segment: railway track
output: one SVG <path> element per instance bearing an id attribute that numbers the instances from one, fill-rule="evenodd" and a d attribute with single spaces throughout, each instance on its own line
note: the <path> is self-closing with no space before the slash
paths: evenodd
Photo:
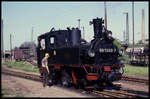
<path id="1" fill-rule="evenodd" d="M 16 71 L 12 71 L 7 69 L 2 69 L 2 73 L 4 74 L 11 75 L 24 78 L 33 80 L 37 81 L 41 81 L 40 78 L 40 76 L 38 75 L 26 73 Z"/>
<path id="2" fill-rule="evenodd" d="M 127 93 L 124 91 L 122 91 L 118 90 L 120 91 L 114 90 L 104 90 L 102 91 L 92 90 L 92 93 L 102 97 L 106 97 L 117 98 L 129 98 L 140 97 L 135 94 Z M 37 81 L 41 81 L 40 76 L 39 75 L 26 73 L 17 71 L 13 71 L 6 69 L 2 69 L 2 73 L 9 75 L 11 75 L 24 78 Z"/>
<path id="3" fill-rule="evenodd" d="M 122 76 L 121 80 L 134 82 L 143 83 L 147 85 L 149 84 L 149 80 L 147 79 L 140 79 L 142 78 L 138 79 L 140 78 L 135 78 L 126 76 Z M 35 66 L 37 66 L 37 63 L 36 63 L 31 60 L 28 60 L 26 61 Z"/>
<path id="4" fill-rule="evenodd" d="M 93 90 L 92 93 L 96 94 L 103 97 L 112 98 L 136 98 L 141 96 L 138 96 L 135 94 L 128 93 L 124 91 L 120 90 L 119 91 L 117 90 L 105 90 L 101 91 Z"/>
<path id="5" fill-rule="evenodd" d="M 140 78 L 135 78 L 126 76 L 122 76 L 122 79 L 120 80 L 130 81 L 134 82 L 143 83 L 148 85 L 149 84 L 149 80 L 147 79 L 140 79 L 142 78 L 138 79 Z"/>

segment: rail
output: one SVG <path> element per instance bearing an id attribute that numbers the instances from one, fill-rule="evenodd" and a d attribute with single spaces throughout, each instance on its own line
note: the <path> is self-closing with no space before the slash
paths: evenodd
<path id="1" fill-rule="evenodd" d="M 127 92 L 122 89 L 123 90 L 105 90 L 101 91 L 93 90 L 92 93 L 93 93 L 100 96 L 110 98 L 138 98 L 145 97 L 147 96 L 142 96 L 130 93 Z"/>
<path id="2" fill-rule="evenodd" d="M 6 69 L 2 69 L 2 73 L 15 76 L 19 77 L 23 77 L 24 78 L 33 80 L 37 81 L 41 81 L 40 78 L 40 76 L 38 75 L 26 73 L 25 72 L 13 71 Z"/>
<path id="3" fill-rule="evenodd" d="M 148 85 L 149 84 L 149 80 L 147 79 L 135 78 L 126 76 L 122 76 L 121 80 L 130 81 L 134 82 L 143 83 Z"/>

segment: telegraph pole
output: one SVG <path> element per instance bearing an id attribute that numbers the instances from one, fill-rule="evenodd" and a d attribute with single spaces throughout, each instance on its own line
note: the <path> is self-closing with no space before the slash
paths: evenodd
<path id="1" fill-rule="evenodd" d="M 84 28 L 83 26 L 83 37 L 85 40 L 85 35 Z"/>
<path id="2" fill-rule="evenodd" d="M 78 23 L 79 21 L 78 25 L 79 31 L 80 29 L 80 19 L 78 19 Z"/>
<path id="3" fill-rule="evenodd" d="M 33 28 L 32 26 L 31 37 L 31 50 L 30 48 L 31 52 L 31 55 L 33 55 Z"/>
<path id="4" fill-rule="evenodd" d="M 83 36 L 82 36 L 84 40 L 84 27 L 85 26 L 81 27 L 83 30 Z"/>
<path id="5" fill-rule="evenodd" d="M 142 9 L 142 42 L 144 45 L 145 47 L 145 20 L 144 9 Z"/>
<path id="6" fill-rule="evenodd" d="M 83 31 L 83 39 L 85 39 L 84 28 L 84 26 L 82 27 Z"/>
<path id="7" fill-rule="evenodd" d="M 123 41 L 126 42 L 126 40 L 125 29 L 123 32 Z"/>
<path id="8" fill-rule="evenodd" d="M 106 2 L 104 2 L 104 7 L 105 7 L 104 11 L 105 15 L 105 27 L 107 30 L 107 11 L 106 6 Z"/>
<path id="9" fill-rule="evenodd" d="M 12 35 L 10 33 L 10 51 L 11 55 L 10 56 L 12 62 Z"/>
<path id="10" fill-rule="evenodd" d="M 132 54 L 134 54 L 134 2 L 132 2 L 132 14 L 133 26 L 133 50 Z"/>
<path id="11" fill-rule="evenodd" d="M 33 42 L 33 28 L 32 26 L 31 38 L 31 42 Z"/>

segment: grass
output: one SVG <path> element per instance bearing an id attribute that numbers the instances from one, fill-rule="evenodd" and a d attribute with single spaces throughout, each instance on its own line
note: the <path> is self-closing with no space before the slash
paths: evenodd
<path id="1" fill-rule="evenodd" d="M 11 89 L 10 88 L 2 87 L 2 92 L 1 94 L 2 96 L 6 95 L 10 95 L 11 93 Z"/>
<path id="2" fill-rule="evenodd" d="M 125 75 L 126 74 L 130 74 L 139 75 L 148 76 L 149 72 L 149 66 L 145 67 L 140 66 L 142 67 L 138 66 L 134 66 L 126 64 L 124 70 Z"/>
<path id="3" fill-rule="evenodd" d="M 3 63 L 8 66 L 7 67 L 16 69 L 28 71 L 35 72 L 39 72 L 38 68 L 36 67 L 33 68 L 33 66 L 26 62 L 13 62 L 10 61 Z M 148 76 L 149 72 L 149 66 L 145 67 L 134 66 L 126 64 L 125 68 L 124 69 L 124 74 L 130 74 L 139 75 Z"/>
<path id="4" fill-rule="evenodd" d="M 17 98 L 18 97 L 24 97 L 20 95 L 15 93 L 11 88 L 6 87 L 2 87 L 1 92 L 2 92 L 1 95 L 3 97 L 12 96 Z"/>
<path id="5" fill-rule="evenodd" d="M 6 61 L 8 62 L 4 62 L 4 66 L 5 65 L 10 68 L 21 70 L 35 72 L 39 72 L 39 71 L 37 67 L 34 67 L 28 63 L 23 61 L 19 62 L 14 61 L 10 62 L 12 61 Z"/>
<path id="6" fill-rule="evenodd" d="M 2 87 L 1 91 L 2 91 L 1 95 L 4 97 L 7 96 L 15 94 L 14 93 L 14 91 L 10 88 L 6 87 Z"/>

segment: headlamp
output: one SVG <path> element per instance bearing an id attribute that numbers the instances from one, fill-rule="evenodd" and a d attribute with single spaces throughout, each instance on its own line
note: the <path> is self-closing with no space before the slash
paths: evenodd
<path id="1" fill-rule="evenodd" d="M 88 54 L 90 57 L 94 57 L 95 56 L 95 52 L 90 50 L 89 49 Z"/>
<path id="2" fill-rule="evenodd" d="M 112 37 L 112 34 L 110 33 L 109 32 L 108 37 Z"/>
<path id="3" fill-rule="evenodd" d="M 123 50 L 121 49 L 119 49 L 119 54 L 122 55 L 123 55 Z"/>

